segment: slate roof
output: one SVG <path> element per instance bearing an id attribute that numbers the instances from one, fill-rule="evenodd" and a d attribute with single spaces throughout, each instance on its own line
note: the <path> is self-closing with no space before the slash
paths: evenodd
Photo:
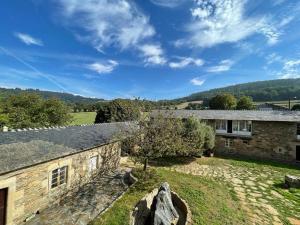
<path id="1" fill-rule="evenodd" d="M 156 111 L 152 111 L 151 116 L 155 116 L 156 115 L 161 114 L 165 116 L 179 118 L 186 118 L 192 116 L 199 117 L 197 118 L 211 120 L 217 119 L 220 120 L 241 120 L 264 121 L 270 121 L 293 122 L 300 122 L 300 111 L 271 111 L 249 110 L 162 110 Z"/>
<path id="2" fill-rule="evenodd" d="M 121 134 L 124 134 L 124 131 L 133 128 L 132 123 L 125 122 L 123 123 L 107 123 L 94 125 L 80 126 L 73 126 L 62 128 L 53 128 L 49 129 L 25 131 L 11 132 L 0 132 L 0 174 L 6 173 L 12 171 L 65 156 L 98 146 L 109 143 L 117 139 L 121 138 Z"/>

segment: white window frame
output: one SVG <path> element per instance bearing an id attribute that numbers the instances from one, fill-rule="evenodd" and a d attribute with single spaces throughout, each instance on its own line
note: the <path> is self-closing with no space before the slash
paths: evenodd
<path id="1" fill-rule="evenodd" d="M 220 134 L 227 133 L 227 124 L 228 123 L 227 120 L 216 120 L 215 122 L 215 126 L 216 130 L 215 128 L 217 134 Z M 218 129 L 217 124 L 219 122 L 224 122 L 225 124 L 226 129 L 225 127 L 225 129 Z"/>
<path id="2" fill-rule="evenodd" d="M 250 136 L 251 136 L 252 132 L 252 121 L 248 120 L 234 120 L 233 123 L 233 132 L 232 130 L 233 134 L 241 135 Z M 246 127 L 247 131 L 240 130 L 241 124 L 242 123 L 246 123 Z M 248 130 L 248 127 L 249 123 L 248 125 L 249 121 L 250 123 L 251 128 L 249 132 Z M 237 130 L 234 129 L 234 124 L 237 123 Z"/>
<path id="3" fill-rule="evenodd" d="M 225 146 L 226 148 L 230 148 L 233 144 L 233 139 L 231 138 L 226 138 L 225 141 Z"/>
<path id="4" fill-rule="evenodd" d="M 300 140 L 300 123 L 297 123 L 296 132 L 297 139 Z"/>
<path id="5" fill-rule="evenodd" d="M 93 172 L 97 171 L 99 164 L 99 159 L 98 155 L 93 155 L 95 156 L 90 157 L 88 162 L 89 170 L 90 173 L 95 173 Z"/>
<path id="6" fill-rule="evenodd" d="M 51 171 L 50 188 L 50 189 L 54 189 L 62 185 L 67 184 L 68 180 L 68 166 L 64 166 L 55 169 Z"/>

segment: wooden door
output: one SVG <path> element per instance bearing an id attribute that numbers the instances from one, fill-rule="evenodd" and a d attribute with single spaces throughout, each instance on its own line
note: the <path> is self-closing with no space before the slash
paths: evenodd
<path id="1" fill-rule="evenodd" d="M 6 215 L 7 199 L 7 189 L 0 189 L 0 225 L 5 225 L 6 223 Z"/>

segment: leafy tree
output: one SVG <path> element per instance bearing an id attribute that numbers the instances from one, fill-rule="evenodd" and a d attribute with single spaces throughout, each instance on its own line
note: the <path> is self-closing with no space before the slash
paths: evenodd
<path id="1" fill-rule="evenodd" d="M 300 111 L 300 104 L 295 104 L 292 108 L 291 110 L 296 111 Z"/>
<path id="2" fill-rule="evenodd" d="M 112 101 L 111 101 L 101 105 L 98 110 L 96 116 L 95 123 L 115 122 L 128 121 L 133 121 L 138 120 L 141 114 L 140 110 L 140 106 L 134 101 L 129 100 L 117 99 Z"/>
<path id="3" fill-rule="evenodd" d="M 204 148 L 206 150 L 214 148 L 215 140 L 215 135 L 213 129 L 209 126 L 198 119 L 194 117 L 190 117 L 184 122 L 183 139 L 183 146 L 185 149 L 185 154 L 190 155 L 201 156 L 203 153 Z"/>
<path id="4" fill-rule="evenodd" d="M 160 115 L 159 116 L 152 118 L 149 120 L 145 119 L 140 121 L 137 131 L 131 136 L 129 140 L 133 143 L 135 143 L 130 146 L 137 146 L 131 151 L 131 155 L 138 159 L 139 161 L 144 162 L 144 170 L 147 170 L 148 160 L 162 157 L 167 156 L 175 156 L 181 149 L 182 143 L 181 134 L 183 127 L 181 119 L 167 119 Z"/>
<path id="5" fill-rule="evenodd" d="M 45 100 L 43 103 L 42 108 L 42 112 L 45 114 L 46 122 L 45 121 L 46 126 L 51 126 L 58 125 L 58 126 L 66 124 L 66 122 L 70 121 L 71 119 L 71 117 L 69 113 L 69 108 L 61 101 L 55 98 L 50 98 L 52 99 Z"/>
<path id="6" fill-rule="evenodd" d="M 68 112 L 68 107 L 64 103 L 59 100 L 52 98 L 54 99 L 43 100 L 39 95 L 30 93 L 22 93 L 22 94 L 11 96 L 5 99 L 2 105 L 3 107 L 2 114 L 5 121 L 5 125 L 9 127 L 16 128 L 36 127 L 56 125 L 62 125 L 67 123 L 72 119 Z"/>
<path id="7" fill-rule="evenodd" d="M 233 95 L 225 93 L 226 94 L 221 94 L 217 95 L 210 100 L 209 105 L 210 109 L 228 110 L 233 109 L 236 107 L 237 103 L 236 99 Z"/>
<path id="8" fill-rule="evenodd" d="M 252 98 L 248 96 L 243 96 L 238 100 L 237 104 L 236 109 L 241 110 L 249 110 L 254 109 L 254 104 Z"/>
<path id="9" fill-rule="evenodd" d="M 166 118 L 161 115 L 157 115 L 149 120 L 141 120 L 139 123 L 139 129 L 126 140 L 126 148 L 130 147 L 131 149 L 130 155 L 136 158 L 140 161 L 144 163 L 144 170 L 147 170 L 148 160 L 153 159 L 170 156 L 179 156 L 202 155 L 203 149 L 208 148 L 210 149 L 214 147 L 214 136 L 213 129 L 199 120 L 195 118 L 189 118 L 185 121 L 176 118 Z"/>

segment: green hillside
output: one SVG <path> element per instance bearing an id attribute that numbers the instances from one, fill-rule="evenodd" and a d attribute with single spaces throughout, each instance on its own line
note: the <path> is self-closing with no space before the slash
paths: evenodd
<path id="1" fill-rule="evenodd" d="M 79 103 L 90 104 L 95 103 L 99 101 L 103 101 L 103 99 L 89 98 L 71 94 L 67 93 L 57 92 L 48 91 L 44 91 L 36 89 L 28 89 L 24 90 L 19 88 L 11 89 L 4 88 L 0 88 L 0 99 L 5 98 L 9 96 L 18 94 L 26 92 L 29 93 L 34 93 L 38 94 L 44 98 L 47 99 L 53 97 L 57 98 L 67 103 L 68 104 Z"/>
<path id="2" fill-rule="evenodd" d="M 229 86 L 222 88 L 212 89 L 208 91 L 199 92 L 183 98 L 175 99 L 175 101 L 197 101 L 202 100 L 209 99 L 218 94 L 223 93 L 230 93 L 238 97 L 244 95 L 251 96 L 254 101 L 282 101 L 287 100 L 290 98 L 298 97 L 296 98 L 300 100 L 300 78 L 298 79 L 281 79 L 265 81 L 261 81 L 241 84 Z"/>

